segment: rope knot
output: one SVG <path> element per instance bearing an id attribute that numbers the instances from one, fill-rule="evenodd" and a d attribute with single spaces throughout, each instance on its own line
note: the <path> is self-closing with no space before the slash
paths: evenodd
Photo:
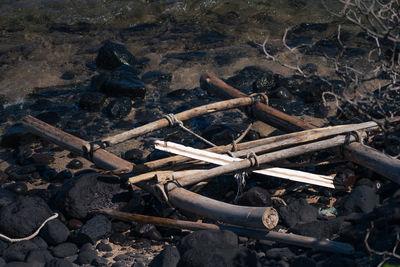
<path id="1" fill-rule="evenodd" d="M 259 167 L 259 163 L 258 156 L 253 152 L 251 152 L 247 154 L 247 158 L 250 162 L 251 163 L 251 167 Z"/>

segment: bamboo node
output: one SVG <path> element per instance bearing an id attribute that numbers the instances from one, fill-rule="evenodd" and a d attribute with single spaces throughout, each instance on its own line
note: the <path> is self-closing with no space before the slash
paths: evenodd
<path id="1" fill-rule="evenodd" d="M 91 161 L 93 161 L 93 153 L 99 149 L 105 149 L 109 143 L 101 141 L 92 141 L 94 142 L 90 142 L 89 144 L 82 147 L 83 153 L 85 157 Z"/>

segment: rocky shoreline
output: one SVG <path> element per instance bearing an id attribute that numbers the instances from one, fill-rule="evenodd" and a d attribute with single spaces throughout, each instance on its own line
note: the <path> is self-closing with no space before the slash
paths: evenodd
<path id="1" fill-rule="evenodd" d="M 398 258 L 400 186 L 352 163 L 344 162 L 300 168 L 307 171 L 336 176 L 349 182 L 347 190 L 330 189 L 273 178 L 266 179 L 250 173 L 244 193 L 235 199 L 237 185 L 230 174 L 212 180 L 198 191 L 203 195 L 226 202 L 249 206 L 272 206 L 279 212 L 280 222 L 274 230 L 349 243 L 355 247 L 356 252 L 351 256 L 340 255 L 267 241 L 261 241 L 240 237 L 229 231 L 204 230 L 193 232 L 119 221 L 93 212 L 95 208 L 110 208 L 127 212 L 177 219 L 197 221 L 203 219 L 160 204 L 155 197 L 135 186 L 130 187 L 122 180 L 99 169 L 86 159 L 64 150 L 25 131 L 18 122 L 28 114 L 83 139 L 91 141 L 159 119 L 165 114 L 178 112 L 218 100 L 200 88 L 198 83 L 203 64 L 213 63 L 215 70 L 230 74 L 224 81 L 246 93 L 267 93 L 272 107 L 320 126 L 356 122 L 365 119 L 355 116 L 350 118 L 334 105 L 325 106 L 321 100 L 323 92 L 328 91 L 339 95 L 348 93 L 345 82 L 336 78 L 329 79 L 330 89 L 325 81 L 317 77 L 323 67 L 312 63 L 301 66 L 307 73 L 307 77 L 296 75 L 275 63 L 249 64 L 264 55 L 260 46 L 252 42 L 229 45 L 235 37 L 212 30 L 203 31 L 192 40 L 182 44 L 183 37 L 191 37 L 193 29 L 177 23 L 165 33 L 162 25 L 144 24 L 120 31 L 117 40 L 103 42 L 94 48 L 78 51 L 77 58 L 91 59 L 84 64 L 76 62 L 77 68 L 63 72 L 61 79 L 69 83 L 56 86 L 37 86 L 25 96 L 23 103 L 7 102 L 7 96 L 0 97 L 0 117 L 2 133 L 0 155 L 0 233 L 11 238 L 23 238 L 33 233 L 48 218 L 56 211 L 59 217 L 45 224 L 38 236 L 30 240 L 15 242 L 0 241 L 0 266 L 135 266 L 377 266 L 386 256 L 387 264 L 400 265 Z M 152 140 L 167 140 L 204 149 L 204 144 L 192 136 L 172 127 L 108 148 L 110 152 L 136 164 L 162 158 L 170 154 L 152 149 Z M 244 111 L 239 109 L 191 119 L 185 125 L 217 145 L 232 143 L 247 127 L 250 121 Z M 287 38 L 291 45 L 312 41 L 316 35 L 329 31 L 327 24 L 299 24 Z M 341 49 L 333 34 L 329 38 L 320 40 L 301 51 L 312 58 L 324 55 L 333 56 Z M 283 132 L 263 123 L 256 122 L 243 140 L 254 140 Z M 394 156 L 399 154 L 400 146 L 394 131 L 391 143 L 382 142 L 383 136 L 375 136 L 369 144 Z M 311 159 L 330 159 L 337 151 L 327 150 L 304 157 L 300 157 L 283 163 L 301 164 Z M 60 34 L 71 34 L 79 39 L 84 28 L 52 28 Z M 364 48 L 355 47 L 348 50 L 347 57 L 356 60 L 368 53 Z M 157 52 L 147 51 L 155 40 L 147 36 L 158 33 L 164 42 Z M 385 111 L 397 115 L 397 92 L 391 92 L 393 100 L 384 107 Z M 132 40 L 147 44 L 141 51 L 128 49 Z M 15 63 L 12 50 L 0 67 Z M 379 111 L 372 109 L 368 115 L 381 120 Z M 277 54 L 286 55 L 281 47 L 271 45 Z M 360 34 L 356 40 L 366 42 L 366 37 Z M 389 253 L 382 256 L 376 251 L 385 251 Z M 226 71 L 236 65 L 237 71 Z M 167 48 L 173 43 L 174 49 Z"/>

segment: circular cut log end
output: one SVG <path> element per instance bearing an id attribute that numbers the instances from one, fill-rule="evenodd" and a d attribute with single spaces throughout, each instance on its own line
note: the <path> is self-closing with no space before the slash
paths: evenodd
<path id="1" fill-rule="evenodd" d="M 276 227 L 278 223 L 279 219 L 279 216 L 277 211 L 272 207 L 267 207 L 262 217 L 262 221 L 264 225 L 267 229 L 272 229 Z"/>

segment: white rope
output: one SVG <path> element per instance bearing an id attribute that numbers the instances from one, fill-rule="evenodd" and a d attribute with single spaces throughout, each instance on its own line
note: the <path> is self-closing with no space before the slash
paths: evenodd
<path id="1" fill-rule="evenodd" d="M 42 228 L 44 227 L 46 223 L 57 218 L 58 217 L 58 213 L 54 213 L 53 215 L 44 221 L 36 231 L 32 234 L 26 237 L 22 238 L 18 238 L 14 239 L 15 238 L 10 238 L 2 234 L 0 234 L 0 239 L 3 239 L 7 241 L 12 243 L 13 242 L 18 242 L 23 241 L 30 240 L 37 236 Z"/>

